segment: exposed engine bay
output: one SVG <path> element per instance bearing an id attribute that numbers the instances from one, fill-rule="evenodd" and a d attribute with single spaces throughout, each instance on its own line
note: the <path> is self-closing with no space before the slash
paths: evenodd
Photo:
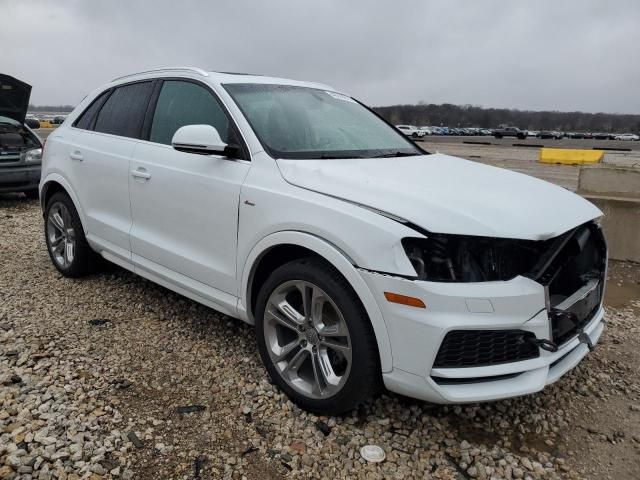
<path id="1" fill-rule="evenodd" d="M 3 121 L 2 117 L 0 117 L 0 154 L 5 153 L 13 153 L 40 147 L 40 144 L 34 134 L 29 131 L 28 129 L 14 121 Z"/>
<path id="2" fill-rule="evenodd" d="M 552 339 L 558 346 L 580 332 L 600 306 L 602 298 L 606 271 L 607 252 L 605 239 L 600 227 L 594 222 L 587 222 L 555 238 L 544 241 L 536 241 L 454 235 L 428 234 L 427 239 L 407 238 L 403 240 L 403 246 L 420 280 L 439 282 L 467 282 L 506 281 L 520 275 L 533 279 L 545 287 L 547 309 L 551 321 Z"/>
<path id="3" fill-rule="evenodd" d="M 601 270 L 600 260 L 606 249 L 600 228 L 593 222 L 589 222 L 552 239 L 539 241 L 456 235 L 435 234 L 427 233 L 427 239 L 407 238 L 403 239 L 403 246 L 420 280 L 440 282 L 464 282 L 507 281 L 519 275 L 526 276 L 542 283 L 561 296 L 566 296 L 575 291 L 584 276 Z"/>

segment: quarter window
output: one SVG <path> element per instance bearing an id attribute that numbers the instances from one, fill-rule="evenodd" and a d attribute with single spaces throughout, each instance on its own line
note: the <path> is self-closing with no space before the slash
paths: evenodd
<path id="1" fill-rule="evenodd" d="M 76 128 L 88 130 L 91 129 L 91 125 L 96 114 L 100 109 L 104 101 L 108 95 L 109 91 L 106 91 L 99 95 L 90 105 L 80 116 L 76 122 L 75 125 Z"/>
<path id="2" fill-rule="evenodd" d="M 167 80 L 163 84 L 157 103 L 150 134 L 149 141 L 170 145 L 175 132 L 182 126 L 198 124 L 207 124 L 216 128 L 223 142 L 228 143 L 236 143 L 228 141 L 233 137 L 229 120 L 222 108 L 212 94 L 205 88 L 195 83 L 176 80 Z"/>
<path id="3" fill-rule="evenodd" d="M 152 89 L 152 82 L 141 82 L 116 88 L 104 104 L 97 117 L 94 130 L 99 132 L 133 138 L 139 138 L 141 130 Z"/>

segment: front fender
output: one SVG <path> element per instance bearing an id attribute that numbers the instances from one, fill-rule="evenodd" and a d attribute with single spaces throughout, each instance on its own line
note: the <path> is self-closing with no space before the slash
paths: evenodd
<path id="1" fill-rule="evenodd" d="M 311 250 L 325 259 L 345 277 L 355 291 L 367 312 L 373 328 L 379 350 L 382 372 L 389 372 L 392 368 L 392 353 L 386 326 L 382 314 L 372 293 L 354 266 L 343 252 L 330 243 L 314 235 L 297 231 L 281 231 L 267 236 L 258 242 L 249 253 L 242 270 L 241 287 L 238 303 L 238 314 L 244 320 L 252 324 L 255 322 L 249 309 L 250 287 L 255 267 L 263 255 L 273 247 L 286 244 L 299 246 Z"/>

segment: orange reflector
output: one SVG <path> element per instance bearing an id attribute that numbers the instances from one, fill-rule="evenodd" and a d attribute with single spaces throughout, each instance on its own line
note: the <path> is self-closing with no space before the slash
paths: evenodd
<path id="1" fill-rule="evenodd" d="M 389 292 L 384 292 L 384 295 L 387 300 L 392 303 L 396 303 L 409 306 L 420 308 L 426 308 L 425 303 L 421 299 L 417 298 Z"/>

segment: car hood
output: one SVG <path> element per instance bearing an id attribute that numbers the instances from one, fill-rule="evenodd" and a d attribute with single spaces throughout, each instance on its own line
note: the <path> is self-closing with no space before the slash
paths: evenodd
<path id="1" fill-rule="evenodd" d="M 583 198 L 563 188 L 530 176 L 442 154 L 389 158 L 325 160 L 300 160 L 278 159 L 277 163 L 284 179 L 291 184 L 400 217 L 430 232 L 521 239 L 542 240 L 554 237 L 601 215 L 601 211 Z"/>
<path id="2" fill-rule="evenodd" d="M 31 90 L 31 86 L 13 77 L 4 74 L 0 74 L 0 116 L 8 117 L 22 124 L 25 120 L 28 108 Z"/>

